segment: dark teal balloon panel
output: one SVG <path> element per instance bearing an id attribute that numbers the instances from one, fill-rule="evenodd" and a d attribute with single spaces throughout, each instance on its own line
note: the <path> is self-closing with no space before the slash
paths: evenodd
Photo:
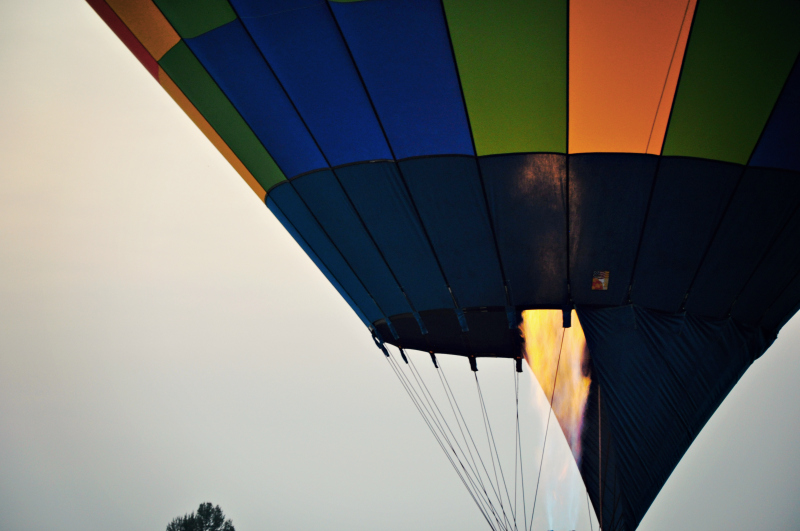
<path id="1" fill-rule="evenodd" d="M 581 307 L 611 307 L 633 304 L 663 312 L 684 312 L 719 320 L 736 314 L 743 325 L 762 326 L 773 335 L 778 322 L 766 318 L 800 270 L 800 257 L 794 244 L 800 237 L 800 180 L 794 172 L 697 159 L 631 154 L 511 154 L 491 157 L 439 156 L 358 164 L 303 175 L 273 189 L 269 196 L 287 214 L 294 207 L 285 203 L 282 188 L 296 188 L 305 201 L 295 204 L 313 213 L 330 245 L 351 266 L 353 283 L 338 281 L 346 292 L 366 290 L 382 313 L 371 324 L 385 340 L 410 348 L 467 355 L 518 356 L 514 326 L 506 317 L 507 309 Z M 591 289 L 596 271 L 608 271 L 607 291 Z M 408 338 L 390 325 L 400 318 L 415 323 Z M 442 327 L 434 324 L 424 315 L 436 311 Z M 483 335 L 508 337 L 493 346 Z M 326 252 L 314 250 L 321 261 L 327 262 Z"/>
<path id="2" fill-rule="evenodd" d="M 304 202 L 314 213 L 316 219 L 337 249 L 348 258 L 351 266 L 363 285 L 379 304 L 381 320 L 387 316 L 411 312 L 411 307 L 394 279 L 393 274 L 372 236 L 363 223 L 361 217 L 333 171 L 324 171 L 307 174 L 290 182 Z"/>
<path id="3" fill-rule="evenodd" d="M 737 164 L 686 158 L 665 158 L 661 159 L 653 185 L 653 198 L 650 205 L 648 219 L 643 231 L 637 266 L 636 282 L 632 287 L 631 297 L 645 307 L 670 313 L 679 312 L 686 301 L 687 288 L 691 283 L 730 200 L 743 169 Z"/>
<path id="4" fill-rule="evenodd" d="M 480 171 L 475 157 L 444 157 L 414 158 L 400 162 L 398 166 L 419 213 L 421 222 L 429 236 L 448 284 L 458 296 L 455 303 L 457 307 L 475 308 L 483 306 L 504 307 L 506 303 L 500 261 L 494 245 L 492 222 L 486 207 Z"/>

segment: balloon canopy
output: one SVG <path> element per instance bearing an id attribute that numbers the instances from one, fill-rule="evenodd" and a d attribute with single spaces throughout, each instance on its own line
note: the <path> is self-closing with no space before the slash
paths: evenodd
<path id="1" fill-rule="evenodd" d="M 351 2 L 312 0 L 89 0 L 90 4 L 245 179 L 380 341 L 412 349 L 469 356 L 521 357 L 517 322 L 522 309 L 577 309 L 591 354 L 592 381 L 583 433 L 582 475 L 604 529 L 634 529 L 703 425 L 751 363 L 765 351 L 800 303 L 800 3 L 786 0 L 667 0 L 633 3 L 620 0 L 370 0 Z"/>

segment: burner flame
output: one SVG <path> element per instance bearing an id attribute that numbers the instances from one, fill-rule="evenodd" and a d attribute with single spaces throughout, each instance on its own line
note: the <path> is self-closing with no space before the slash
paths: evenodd
<path id="1" fill-rule="evenodd" d="M 522 312 L 522 322 L 520 328 L 525 344 L 525 358 L 547 398 L 577 462 L 580 466 L 582 423 L 591 381 L 587 368 L 589 355 L 584 334 L 574 309 L 572 315 L 572 327 L 562 329 L 562 310 L 527 310 Z"/>

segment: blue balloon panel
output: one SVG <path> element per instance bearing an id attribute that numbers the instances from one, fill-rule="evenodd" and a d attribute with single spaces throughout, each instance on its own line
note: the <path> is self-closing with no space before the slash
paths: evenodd
<path id="1" fill-rule="evenodd" d="M 384 315 L 388 316 L 412 312 L 391 272 L 363 225 L 347 196 L 332 171 L 326 170 L 305 175 L 293 180 L 292 184 L 316 218 L 324 227 L 329 237 L 374 299 Z"/>
<path id="2" fill-rule="evenodd" d="M 505 294 L 502 277 L 476 161 L 473 157 L 427 157 L 407 160 L 398 164 L 411 193 L 455 297 L 461 307 L 505 306 Z"/>
<path id="3" fill-rule="evenodd" d="M 385 317 L 380 311 L 355 275 L 288 182 L 274 188 L 267 199 L 267 205 L 287 229 L 348 303 L 365 323 L 368 327 L 373 322 Z"/>
<path id="4" fill-rule="evenodd" d="M 658 158 L 650 155 L 604 154 L 571 155 L 569 160 L 570 216 L 570 283 L 575 304 L 610 305 L 624 304 L 626 300 Z M 593 289 L 594 272 L 608 272 L 606 290 Z"/>
<path id="5" fill-rule="evenodd" d="M 243 23 L 277 76 L 331 165 L 335 166 L 355 162 L 392 158 L 379 124 L 348 51 L 326 2 L 303 3 L 294 6 L 294 2 L 280 1 L 233 0 L 232 4 L 239 14 Z"/>
<path id="6" fill-rule="evenodd" d="M 646 307 L 676 313 L 680 308 L 705 252 L 743 169 L 740 165 L 692 158 L 664 157 L 660 163 L 633 281 L 631 296 L 633 302 Z"/>
<path id="7" fill-rule="evenodd" d="M 244 28 L 237 19 L 227 24 L 186 42 L 189 47 L 239 112 L 287 177 L 328 166 L 305 126 Z"/>
<path id="8" fill-rule="evenodd" d="M 800 60 L 796 60 L 795 64 L 769 120 L 751 159 L 750 165 L 800 171 Z"/>
<path id="9" fill-rule="evenodd" d="M 474 154 L 471 137 L 441 2 L 437 0 L 383 0 L 330 4 L 368 90 L 397 159 L 416 156 L 440 154 Z"/>

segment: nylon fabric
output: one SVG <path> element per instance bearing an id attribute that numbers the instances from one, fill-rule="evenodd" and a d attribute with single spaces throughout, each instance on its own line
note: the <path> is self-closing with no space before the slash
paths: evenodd
<path id="1" fill-rule="evenodd" d="M 796 207 L 794 213 L 780 233 L 775 242 L 746 283 L 741 293 L 735 300 L 731 316 L 738 321 L 753 325 L 757 325 L 768 308 L 769 304 L 781 295 L 781 288 L 786 287 L 800 268 L 800 211 Z"/>
<path id="2" fill-rule="evenodd" d="M 269 17 L 279 15 L 285 12 L 295 10 L 299 11 L 318 6 L 321 2 L 318 0 L 234 0 L 230 2 L 240 18 L 248 18 Z"/>
<path id="3" fill-rule="evenodd" d="M 724 317 L 729 312 L 737 294 L 741 291 L 745 283 L 767 251 L 771 243 L 797 208 L 800 201 L 800 180 L 795 173 L 752 168 L 746 168 L 743 178 L 697 276 L 686 304 L 687 312 L 714 317 Z"/>
<path id="4" fill-rule="evenodd" d="M 398 333 L 399 338 L 391 339 L 387 342 L 406 349 L 419 350 L 423 352 L 435 351 L 441 352 L 445 349 L 452 349 L 466 351 L 465 344 L 455 313 L 451 310 L 421 311 L 420 318 L 426 325 L 430 324 L 436 328 L 437 332 L 436 336 L 432 337 L 428 334 L 422 334 L 417 318 L 411 314 L 396 315 L 391 317 L 391 322 Z M 391 337 L 389 327 L 383 322 L 376 323 L 376 328 L 384 338 Z"/>
<path id="5" fill-rule="evenodd" d="M 370 327 L 370 322 L 327 268 L 303 238 L 277 206 L 272 199 L 268 199 L 267 206 L 277 219 L 324 275 L 367 327 Z"/>
<path id="6" fill-rule="evenodd" d="M 151 0 L 107 0 L 107 3 L 154 58 L 158 60 L 173 46 L 179 41 L 180 37 L 161 12 Z M 89 0 L 90 5 L 96 0 Z"/>
<path id="7" fill-rule="evenodd" d="M 694 9 L 694 0 L 661 0 L 657 2 L 631 2 L 627 0 L 572 0 L 569 4 L 570 13 L 569 78 L 569 153 L 598 152 L 660 153 L 664 130 L 671 107 Z M 662 126 L 658 131 L 653 130 L 656 121 Z"/>
<path id="8" fill-rule="evenodd" d="M 180 42 L 162 57 L 159 64 L 185 95 L 217 132 L 266 191 L 274 185 L 286 179 L 270 155 L 250 128 L 184 42 Z"/>
<path id="9" fill-rule="evenodd" d="M 690 156 L 746 164 L 775 103 L 800 49 L 800 3 L 781 0 L 765 0 L 755 3 L 745 0 L 703 0 L 698 5 L 664 146 L 663 154 Z"/>
<path id="10" fill-rule="evenodd" d="M 660 163 L 634 275 L 631 297 L 633 302 L 641 306 L 671 312 L 678 311 L 728 203 L 743 169 L 740 165 L 695 159 L 664 157 Z"/>
<path id="11" fill-rule="evenodd" d="M 626 301 L 628 290 L 658 158 L 650 155 L 591 154 L 571 155 L 569 162 L 570 248 L 570 277 L 573 300 L 578 304 L 619 305 Z M 592 290 L 594 271 L 607 271 L 609 276 L 606 290 Z"/>
<path id="12" fill-rule="evenodd" d="M 326 162 L 302 121 L 240 21 L 235 21 L 208 32 L 199 37 L 186 40 L 187 44 L 250 127 L 287 177 L 327 167 Z"/>
<path id="13" fill-rule="evenodd" d="M 385 317 L 373 302 L 343 258 L 289 184 L 288 183 L 272 189 L 267 200 L 267 205 L 320 269 L 367 326 L 371 323 Z"/>
<path id="14" fill-rule="evenodd" d="M 385 0 L 378 2 L 330 4 L 376 109 L 396 159 L 425 155 L 456 154 L 473 154 L 472 143 L 441 4 L 438 0 Z"/>
<path id="15" fill-rule="evenodd" d="M 800 106 L 800 59 L 796 59 L 793 69 L 773 110 L 770 120 L 766 126 L 758 145 L 749 163 L 754 166 L 789 169 L 800 172 Z"/>
<path id="16" fill-rule="evenodd" d="M 154 78 L 158 79 L 158 64 L 156 60 L 117 14 L 104 0 L 87 0 L 87 2 L 124 44 Z"/>
<path id="17" fill-rule="evenodd" d="M 607 525 L 604 529 L 628 530 L 624 515 L 630 513 L 629 503 L 621 495 L 621 481 L 616 473 L 618 461 L 612 440 L 608 420 L 608 412 L 598 385 L 591 385 L 584 412 L 582 441 L 581 439 L 582 456 L 578 464 L 583 480 L 593 506 L 596 516 L 600 517 L 602 508 L 603 523 L 610 522 L 616 526 Z M 602 420 L 602 430 L 596 429 Z"/>
<path id="18" fill-rule="evenodd" d="M 302 3 L 288 10 L 286 1 L 233 0 L 233 4 L 256 43 L 294 103 L 326 157 L 333 166 L 368 160 L 392 159 L 391 154 L 367 95 L 329 8 L 322 2 Z"/>
<path id="19" fill-rule="evenodd" d="M 614 496 L 604 495 L 602 510 L 599 503 L 597 474 L 598 457 L 596 452 L 584 451 L 581 470 L 591 498 L 607 529 L 635 529 L 684 453 L 715 410 L 754 360 L 766 350 L 773 340 L 757 330 L 743 326 L 730 319 L 718 320 L 702 318 L 688 314 L 665 314 L 630 305 L 616 308 L 592 309 L 578 306 L 578 312 L 591 354 L 593 392 L 588 401 L 597 400 L 597 385 L 601 389 L 603 415 L 602 430 L 614 452 L 614 463 L 605 463 L 604 484 L 617 483 Z M 587 448 L 597 448 L 598 427 L 596 409 L 594 415 L 585 419 L 583 438 Z M 617 505 L 622 514 L 614 518 L 614 498 L 619 498 Z"/>
<path id="20" fill-rule="evenodd" d="M 760 322 L 760 326 L 767 330 L 772 330 L 776 336 L 781 327 L 794 315 L 800 310 L 800 271 L 797 271 L 792 279 L 784 288 L 781 294 L 772 303 Z"/>
<path id="21" fill-rule="evenodd" d="M 172 98 L 208 139 L 220 153 L 240 175 L 247 184 L 263 202 L 266 198 L 266 191 L 208 122 L 162 69 L 159 69 L 159 80 L 162 87 Z"/>
<path id="22" fill-rule="evenodd" d="M 182 38 L 186 39 L 195 37 L 213 29 L 228 23 L 235 19 L 236 15 L 227 0 L 154 0 L 154 2 L 169 21 Z"/>
<path id="23" fill-rule="evenodd" d="M 560 307 L 567 301 L 566 270 L 566 225 L 565 156 L 556 154 L 521 154 L 486 157 L 479 159 L 490 211 L 497 237 L 497 242 L 513 305 L 533 307 Z"/>
<path id="24" fill-rule="evenodd" d="M 314 215 L 324 227 L 331 240 L 350 265 L 355 273 L 386 315 L 393 315 L 412 312 L 392 275 L 391 271 L 377 249 L 332 171 L 326 170 L 305 175 L 293 180 L 292 185 Z"/>
<path id="25" fill-rule="evenodd" d="M 343 167 L 335 170 L 345 190 L 415 309 L 419 311 L 446 308 L 453 308 L 453 303 L 422 227 L 395 163 L 377 162 Z"/>
<path id="26" fill-rule="evenodd" d="M 514 347 L 498 326 L 506 302 L 501 279 L 505 273 L 513 308 L 559 308 L 568 302 L 566 267 L 565 156 L 556 154 L 487 156 L 477 159 L 462 156 L 418 158 L 401 161 L 360 164 L 310 173 L 293 180 L 293 185 L 328 233 L 329 237 L 386 316 L 412 319 L 416 331 L 406 331 L 398 324 L 398 343 L 411 348 L 437 345 L 446 352 L 514 355 Z M 686 308 L 693 314 L 722 319 L 732 308 L 739 323 L 755 326 L 764 318 L 765 329 L 773 330 L 800 299 L 800 292 L 785 298 L 781 295 L 800 269 L 800 252 L 795 244 L 800 235 L 800 181 L 790 172 L 680 157 L 658 158 L 641 154 L 583 154 L 570 156 L 572 295 L 577 304 L 609 307 L 625 304 L 631 283 L 630 299 L 641 307 L 670 313 L 679 312 L 692 285 Z M 447 278 L 458 306 L 475 310 L 464 312 L 470 333 L 455 332 L 453 300 L 445 287 Z M 609 271 L 608 291 L 593 291 L 590 284 L 595 271 Z M 496 231 L 502 271 L 492 239 L 490 219 Z M 422 336 L 413 310 L 418 311 L 429 334 Z M 426 312 L 443 312 L 433 324 L 426 321 Z M 481 175 L 484 181 L 490 217 L 485 214 Z M 437 257 L 446 276 L 440 274 Z"/>
<path id="27" fill-rule="evenodd" d="M 471 157 L 433 157 L 406 160 L 399 163 L 400 168 L 458 303 L 462 307 L 505 306 L 505 297 L 502 276 L 493 241 L 492 232 L 475 159 Z"/>
<path id="28" fill-rule="evenodd" d="M 486 2 L 481 0 L 443 0 L 446 16 L 478 156 L 519 152 L 566 152 L 567 121 L 567 2 L 563 0 Z"/>

